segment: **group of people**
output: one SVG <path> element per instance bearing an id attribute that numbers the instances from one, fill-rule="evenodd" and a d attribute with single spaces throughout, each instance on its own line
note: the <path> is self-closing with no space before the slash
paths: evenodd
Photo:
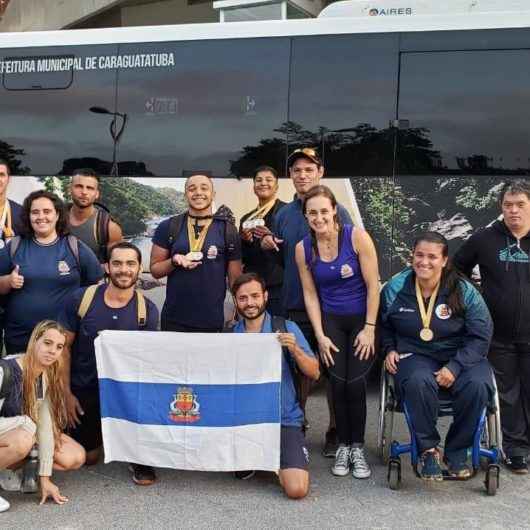
<path id="1" fill-rule="evenodd" d="M 437 427 L 439 389 L 452 395 L 454 419 L 445 441 L 443 460 L 450 474 L 462 479 L 471 475 L 467 459 L 479 416 L 493 394 L 492 368 L 499 390 L 506 465 L 515 473 L 528 473 L 527 458 L 530 447 L 530 384 L 525 376 L 530 364 L 525 358 L 530 354 L 530 183 L 521 180 L 507 183 L 499 196 L 503 218 L 469 238 L 451 261 L 446 238 L 435 232 L 422 233 L 414 242 L 410 266 L 380 287 L 376 246 L 367 232 L 356 225 L 328 187 L 319 184 L 325 169 L 314 148 L 296 149 L 288 158 L 289 174 L 297 194 L 287 205 L 278 199 L 278 175 L 272 167 L 260 166 L 252 177 L 258 206 L 243 216 L 238 229 L 224 209 L 213 210 L 215 193 L 212 179 L 200 172 L 190 174 L 185 183 L 186 212 L 161 221 L 154 234 L 149 270 L 154 278 L 167 278 L 166 296 L 159 322 L 163 331 L 219 333 L 225 329 L 224 302 L 228 285 L 238 312 L 233 333 L 276 333 L 283 350 L 282 360 L 280 484 L 289 498 L 303 498 L 309 491 L 309 455 L 304 437 L 309 424 L 305 409 L 313 381 L 326 377 L 329 421 L 323 445 L 323 455 L 335 459 L 330 471 L 336 476 L 371 477 L 371 470 L 364 451 L 367 377 L 378 350 L 383 354 L 385 368 L 393 375 L 411 416 L 421 457 L 418 473 L 426 480 L 442 480 L 442 458 Z M 122 239 L 121 229 L 99 205 L 99 179 L 91 170 L 78 170 L 72 177 L 70 189 L 72 204 L 66 207 L 57 196 L 44 190 L 31 193 L 21 206 L 5 198 L 10 175 L 7 162 L 0 160 L 0 224 L 3 244 L 0 253 L 0 288 L 5 349 L 8 354 L 23 354 L 8 359 L 16 382 L 0 413 L 0 469 L 20 467 L 38 444 L 42 502 L 50 495 L 58 504 L 67 500 L 50 480 L 52 469 L 64 470 L 97 463 L 102 453 L 101 421 L 94 341 L 101 330 L 157 330 L 159 319 L 157 307 L 136 289 L 142 261 L 139 249 Z M 154 468 L 131 463 L 132 479 L 145 486 L 157 480 Z M 20 489 L 17 472 L 0 470 L 0 487 Z M 469 277 L 476 264 L 480 267 L 481 291 Z M 238 479 L 249 479 L 255 471 L 236 472 Z"/>

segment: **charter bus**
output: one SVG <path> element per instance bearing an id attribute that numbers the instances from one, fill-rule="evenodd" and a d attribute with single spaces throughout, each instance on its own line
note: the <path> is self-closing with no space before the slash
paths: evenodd
<path id="1" fill-rule="evenodd" d="M 421 14 L 383 12 L 379 6 L 364 16 L 324 16 L 317 19 L 0 34 L 0 157 L 9 159 L 21 188 L 58 182 L 78 167 L 91 167 L 107 178 L 106 199 L 130 235 L 147 237 L 155 222 L 181 201 L 182 174 L 188 170 L 207 170 L 218 179 L 218 200 L 233 208 L 237 216 L 255 205 L 248 177 L 256 166 L 267 163 L 286 175 L 286 154 L 299 146 L 316 146 L 324 161 L 326 175 L 356 220 L 370 231 L 378 246 L 383 280 L 404 266 L 415 231 L 428 228 L 439 230 L 456 246 L 478 228 L 492 222 L 498 214 L 495 191 L 507 179 L 527 176 L 530 170 L 530 11 Z M 286 179 L 281 188 L 286 201 L 292 192 Z"/>

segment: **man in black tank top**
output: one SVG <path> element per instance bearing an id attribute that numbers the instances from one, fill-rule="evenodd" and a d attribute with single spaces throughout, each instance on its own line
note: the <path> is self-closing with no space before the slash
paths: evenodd
<path id="1" fill-rule="evenodd" d="M 79 169 L 74 172 L 70 186 L 72 202 L 68 218 L 70 233 L 88 245 L 102 263 L 107 262 L 107 249 L 116 243 L 122 240 L 122 231 L 120 226 L 110 218 L 109 212 L 95 205 L 100 196 L 99 178 L 92 169 Z"/>

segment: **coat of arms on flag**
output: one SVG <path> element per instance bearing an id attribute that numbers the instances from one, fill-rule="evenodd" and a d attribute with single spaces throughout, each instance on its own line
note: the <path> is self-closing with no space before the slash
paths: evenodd
<path id="1" fill-rule="evenodd" d="M 260 470 L 275 471 L 279 470 L 281 412 L 280 408 L 282 355 L 280 346 L 274 334 L 216 334 L 127 331 L 103 331 L 95 342 L 98 372 L 105 462 L 120 461 L 180 469 L 214 471 Z"/>
<path id="2" fill-rule="evenodd" d="M 174 400 L 170 403 L 170 409 L 169 418 L 176 422 L 184 422 L 188 423 L 198 421 L 200 418 L 200 406 L 197 400 L 197 395 L 193 393 L 193 389 L 188 387 L 179 387 L 174 396 Z"/>

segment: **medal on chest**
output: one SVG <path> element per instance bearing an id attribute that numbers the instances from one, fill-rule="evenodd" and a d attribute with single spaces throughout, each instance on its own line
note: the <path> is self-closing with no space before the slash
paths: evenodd
<path id="1" fill-rule="evenodd" d="M 415 283 L 416 296 L 420 314 L 422 323 L 422 328 L 419 333 L 421 340 L 428 342 L 432 341 L 434 337 L 434 334 L 430 326 L 432 318 L 434 307 L 439 289 L 441 283 L 438 283 L 431 295 L 427 309 L 426 307 L 417 277 Z"/>
<path id="2" fill-rule="evenodd" d="M 194 223 L 192 218 L 188 216 L 187 222 L 188 238 L 190 251 L 186 254 L 186 258 L 192 261 L 201 261 L 203 258 L 203 254 L 202 249 L 209 229 L 214 219 L 207 219 L 205 225 L 198 225 L 197 218 Z"/>

